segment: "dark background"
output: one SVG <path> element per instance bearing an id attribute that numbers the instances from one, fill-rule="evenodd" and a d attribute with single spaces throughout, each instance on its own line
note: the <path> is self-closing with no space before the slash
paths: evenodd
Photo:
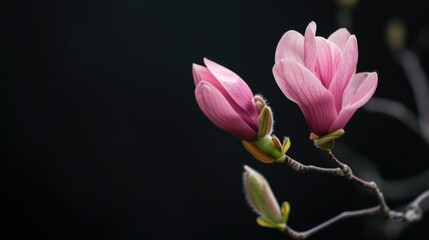
<path id="1" fill-rule="evenodd" d="M 0 79 L 1 132 L 2 222 L 1 227 L 2 239 L 289 239 L 284 235 L 273 230 L 258 227 L 255 222 L 256 214 L 250 210 L 243 196 L 241 174 L 245 163 L 267 176 L 279 201 L 290 201 L 292 208 L 289 225 L 298 230 L 306 230 L 343 211 L 369 207 L 377 204 L 373 198 L 347 181 L 330 176 L 295 173 L 284 165 L 258 163 L 242 148 L 240 140 L 218 129 L 203 115 L 195 101 L 191 63 L 201 64 L 204 56 L 229 68 L 244 78 L 255 93 L 262 93 L 269 101 L 275 113 L 276 133 L 279 137 L 288 136 L 292 138 L 292 148 L 289 155 L 306 164 L 331 166 L 324 155 L 314 148 L 308 138 L 308 130 L 297 106 L 286 99 L 277 86 L 272 75 L 275 46 L 284 32 L 293 29 L 303 33 L 308 23 L 313 20 L 318 24 L 317 35 L 326 37 L 338 28 L 337 17 L 338 7 L 334 1 L 127 1 L 15 1 L 1 4 L 1 51 Z M 357 35 L 359 46 L 358 71 L 378 71 L 379 83 L 375 96 L 393 99 L 416 111 L 411 89 L 401 69 L 392 58 L 384 43 L 384 28 L 389 18 L 399 17 L 406 23 L 408 30 L 407 46 L 419 52 L 425 70 L 429 71 L 429 56 L 424 44 L 418 44 L 418 34 L 429 27 L 426 10 L 418 0 L 394 1 L 361 1 L 354 10 L 351 32 Z M 428 168 L 429 145 L 395 118 L 359 109 L 346 128 L 346 134 L 339 142 L 374 160 L 384 178 L 394 180 L 411 176 Z M 309 239 L 374 239 L 381 236 L 381 229 L 371 230 L 365 217 L 343 221 L 315 235 Z M 411 226 L 399 235 L 399 239 L 419 239 L 419 233 L 427 234 L 428 218 Z M 393 207 L 400 206 L 411 199 L 387 202 Z M 341 160 L 350 164 L 348 159 L 339 154 Z"/>

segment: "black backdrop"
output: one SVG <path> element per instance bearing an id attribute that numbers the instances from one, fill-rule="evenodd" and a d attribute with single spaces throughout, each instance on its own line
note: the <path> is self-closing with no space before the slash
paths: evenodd
<path id="1" fill-rule="evenodd" d="M 276 85 L 271 72 L 276 44 L 284 32 L 291 29 L 304 32 L 306 25 L 313 20 L 318 24 L 317 34 L 326 37 L 338 28 L 336 17 L 338 8 L 334 1 L 127 1 L 17 1 L 1 4 L 1 100 L 2 218 L 1 231 L 4 239 L 283 239 L 288 237 L 275 231 L 258 227 L 255 223 L 256 216 L 248 207 L 243 197 L 241 172 L 245 163 L 267 176 L 279 201 L 288 200 L 292 206 L 290 225 L 298 230 L 305 230 L 342 211 L 368 207 L 375 204 L 374 199 L 344 180 L 312 174 L 299 174 L 281 165 L 257 163 L 241 146 L 240 141 L 216 128 L 202 113 L 195 102 L 191 68 L 192 63 L 202 64 L 202 58 L 206 57 L 228 67 L 246 80 L 255 93 L 262 93 L 269 101 L 275 113 L 277 136 L 290 136 L 293 142 L 290 155 L 306 164 L 330 166 L 325 157 L 312 146 L 302 115 L 296 106 L 285 98 Z M 413 47 L 419 31 L 429 27 L 425 10 L 419 1 L 361 1 L 354 12 L 351 32 L 357 35 L 360 52 L 358 71 L 378 71 L 380 84 L 375 95 L 401 101 L 415 112 L 411 89 L 402 72 L 385 47 L 383 36 L 385 24 L 391 17 L 401 17 L 409 28 L 408 46 Z M 396 119 L 360 109 L 346 127 L 346 134 L 340 141 L 374 160 L 385 178 L 394 180 L 413 175 L 428 168 L 429 146 Z M 371 232 L 366 218 L 345 220 L 321 232 L 310 239 L 373 239 L 382 231 Z M 398 239 L 417 239 L 418 234 L 424 233 L 429 223 L 427 216 L 423 221 L 407 228 Z M 428 50 L 420 49 L 422 64 L 428 72 Z M 391 206 L 400 206 L 403 202 L 391 201 Z"/>

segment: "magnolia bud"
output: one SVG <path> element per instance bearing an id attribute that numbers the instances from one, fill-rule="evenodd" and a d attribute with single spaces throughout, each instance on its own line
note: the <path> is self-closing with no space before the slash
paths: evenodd
<path id="1" fill-rule="evenodd" d="M 270 188 L 269 184 L 263 176 L 248 166 L 244 166 L 244 170 L 243 179 L 244 184 L 245 196 L 250 206 L 259 216 L 257 219 L 257 222 L 260 226 L 272 228 L 283 229 L 286 227 L 285 225 L 288 219 L 290 208 L 288 203 L 284 203 L 280 209 L 280 207 L 275 197 Z"/>

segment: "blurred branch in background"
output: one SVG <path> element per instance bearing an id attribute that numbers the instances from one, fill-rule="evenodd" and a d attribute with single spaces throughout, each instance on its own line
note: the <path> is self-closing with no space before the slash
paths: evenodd
<path id="1" fill-rule="evenodd" d="M 392 117 L 398 120 L 419 136 L 429 145 L 429 82 L 426 74 L 422 66 L 418 53 L 406 47 L 407 28 L 404 22 L 396 18 L 392 18 L 386 25 L 386 42 L 393 58 L 403 70 L 407 80 L 410 84 L 416 106 L 417 112 L 416 114 L 404 104 L 398 101 L 379 97 L 373 97 L 363 108 L 369 111 L 376 113 L 381 113 Z M 429 168 L 415 175 L 399 180 L 392 180 L 384 179 L 374 161 L 352 149 L 351 147 L 341 143 L 336 146 L 337 152 L 345 158 L 349 160 L 350 165 L 359 176 L 365 179 L 370 179 L 376 182 L 383 191 L 386 200 L 403 201 L 414 197 L 420 194 L 424 195 L 429 194 Z M 408 222 L 386 221 L 381 218 L 370 218 L 367 225 L 371 234 L 378 233 L 380 238 L 391 239 L 396 238 L 412 224 Z M 338 23 L 340 27 L 345 27 L 351 30 L 352 22 L 352 10 L 358 1 L 348 0 L 336 0 L 339 7 L 338 18 Z M 421 213 L 429 211 L 429 202 L 421 201 Z M 398 207 L 397 211 L 402 211 L 411 205 Z M 419 197 L 414 201 L 420 201 Z"/>
<path id="2" fill-rule="evenodd" d="M 366 226 L 373 236 L 378 238 L 391 239 L 395 239 L 399 237 L 401 233 L 405 231 L 409 227 L 414 223 L 408 222 L 386 221 L 380 218 L 373 218 L 368 221 Z M 427 212 L 429 209 L 429 201 L 421 201 L 420 203 L 421 213 Z M 403 206 L 398 208 L 399 211 L 402 211 L 408 207 L 409 205 Z M 429 190 L 427 190 L 419 196 L 423 196 L 429 194 Z M 421 200 L 421 198 L 418 198 L 413 202 Z"/>
<path id="3" fill-rule="evenodd" d="M 339 143 L 336 147 L 337 153 L 347 159 L 351 167 L 360 177 L 371 180 L 377 183 L 382 190 L 386 200 L 391 201 L 405 201 L 419 194 L 428 192 L 429 184 L 429 169 L 412 176 L 398 180 L 391 180 L 383 178 L 375 163 L 370 159 L 355 151 L 344 144 Z M 386 239 L 395 239 L 412 224 L 411 222 L 385 221 L 385 219 L 380 217 L 376 218 L 368 218 L 367 227 L 371 235 L 376 235 L 375 237 Z M 422 214 L 429 211 L 429 201 L 422 201 L 420 206 Z M 403 211 L 409 206 L 408 204 L 394 209 L 397 211 Z"/>
<path id="4" fill-rule="evenodd" d="M 403 104 L 399 102 L 390 99 L 373 97 L 364 107 L 364 109 L 374 112 L 385 114 L 395 118 L 402 122 L 408 127 L 420 136 L 429 144 L 429 82 L 425 72 L 420 62 L 418 54 L 406 47 L 407 29 L 404 22 L 397 18 L 392 18 L 386 25 L 386 43 L 394 59 L 404 71 L 407 81 L 409 82 L 413 92 L 418 114 L 415 114 Z M 337 4 L 339 8 L 337 17 L 338 25 L 345 28 L 352 29 L 353 10 L 359 2 L 359 0 L 336 0 Z M 429 42 L 425 38 L 422 43 Z"/>
<path id="5" fill-rule="evenodd" d="M 364 108 L 369 111 L 382 113 L 393 117 L 399 120 L 419 135 L 429 144 L 429 85 L 427 77 L 421 64 L 418 55 L 405 47 L 406 37 L 406 25 L 400 20 L 395 18 L 389 21 L 386 28 L 386 42 L 393 57 L 403 70 L 405 74 L 406 78 L 409 82 L 412 89 L 418 113 L 417 116 L 402 103 L 387 99 L 381 98 L 375 98 L 369 102 Z"/>
<path id="6" fill-rule="evenodd" d="M 393 117 L 400 121 L 413 131 L 418 135 L 427 140 L 422 134 L 421 130 L 419 126 L 419 117 L 415 114 L 403 104 L 399 102 L 385 98 L 373 97 L 363 108 L 369 111 L 374 112 L 385 114 L 389 116 Z"/>
<path id="7" fill-rule="evenodd" d="M 385 198 L 388 200 L 398 201 L 410 199 L 429 188 L 429 169 L 424 170 L 418 174 L 398 180 L 392 180 L 384 179 L 374 161 L 372 160 L 343 143 L 338 142 L 335 147 L 338 155 L 342 155 L 345 159 L 347 159 L 352 169 L 359 174 L 359 176 L 365 179 L 370 179 L 378 184 L 383 191 Z"/>
<path id="8" fill-rule="evenodd" d="M 407 49 L 403 49 L 403 50 L 394 54 L 395 58 L 402 67 L 411 85 L 414 94 L 415 100 L 419 115 L 419 124 L 421 135 L 429 144 L 429 90 L 428 81 L 426 76 L 421 66 L 419 59 L 415 53 Z"/>
<path id="9" fill-rule="evenodd" d="M 352 21 L 353 17 L 352 12 L 356 6 L 359 2 L 359 0 L 335 0 L 338 6 L 339 6 L 339 10 L 337 14 L 337 20 L 339 27 L 343 27 L 348 29 L 349 30 L 353 29 L 352 28 Z"/>

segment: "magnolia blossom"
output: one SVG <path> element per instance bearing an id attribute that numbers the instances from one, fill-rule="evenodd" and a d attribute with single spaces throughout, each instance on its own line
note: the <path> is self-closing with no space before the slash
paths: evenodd
<path id="1" fill-rule="evenodd" d="M 246 141 L 253 141 L 257 139 L 258 129 L 258 115 L 257 106 L 255 105 L 253 93 L 246 83 L 236 74 L 230 70 L 216 63 L 205 58 L 204 62 L 207 67 L 193 64 L 192 68 L 195 87 L 195 97 L 200 108 L 207 117 L 218 127 Z"/>
<path id="2" fill-rule="evenodd" d="M 334 32 L 326 39 L 316 35 L 316 22 L 311 22 L 307 27 L 304 35 L 292 30 L 285 33 L 278 44 L 275 54 L 275 64 L 273 68 L 273 74 L 278 85 L 287 98 L 298 104 L 304 116 L 311 131 L 320 136 L 326 135 L 344 127 L 358 108 L 365 104 L 374 94 L 377 84 L 377 72 L 364 72 L 356 73 L 358 58 L 358 47 L 355 35 L 351 35 L 346 29 L 342 28 Z"/>

